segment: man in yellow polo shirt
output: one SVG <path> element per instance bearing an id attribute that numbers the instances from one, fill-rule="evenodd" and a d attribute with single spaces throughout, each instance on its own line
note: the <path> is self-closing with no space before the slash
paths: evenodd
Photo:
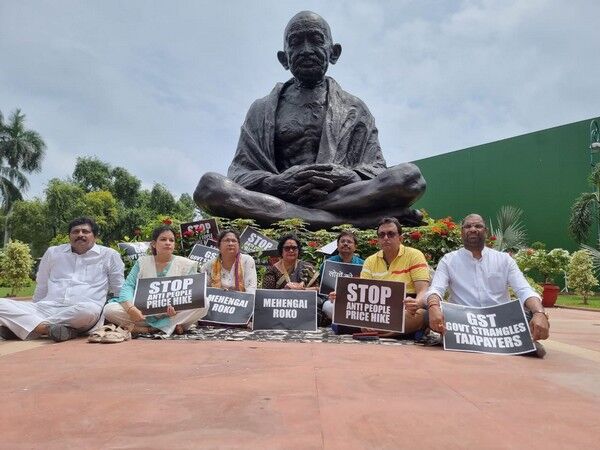
<path id="1" fill-rule="evenodd" d="M 406 283 L 406 297 L 404 301 L 406 311 L 405 324 L 405 333 L 409 334 L 425 328 L 427 324 L 425 319 L 426 311 L 425 295 L 430 283 L 429 268 L 422 251 L 402 245 L 401 226 L 396 218 L 385 218 L 380 221 L 377 230 L 378 242 L 381 250 L 367 258 L 363 266 L 360 277 L 367 279 L 397 281 Z M 397 335 L 397 333 L 379 333 L 383 336 Z"/>

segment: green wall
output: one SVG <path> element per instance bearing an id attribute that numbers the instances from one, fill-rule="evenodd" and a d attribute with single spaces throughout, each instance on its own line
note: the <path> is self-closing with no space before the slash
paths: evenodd
<path id="1" fill-rule="evenodd" d="M 529 242 L 542 241 L 550 248 L 561 247 L 571 251 L 578 247 L 567 230 L 571 206 L 579 193 L 592 190 L 587 181 L 590 170 L 589 140 L 591 119 L 582 121 L 420 160 L 413 161 L 421 170 L 427 182 L 427 192 L 414 206 L 426 209 L 433 218 L 451 216 L 457 220 L 472 212 L 481 213 L 489 223 L 489 218 L 494 218 L 502 205 L 513 205 L 522 209 Z"/>

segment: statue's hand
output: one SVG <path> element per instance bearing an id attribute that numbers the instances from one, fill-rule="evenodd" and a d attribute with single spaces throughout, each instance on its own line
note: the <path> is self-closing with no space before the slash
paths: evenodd
<path id="1" fill-rule="evenodd" d="M 305 180 L 295 177 L 304 170 L 308 166 L 294 166 L 279 174 L 275 174 L 268 177 L 263 181 L 264 189 L 264 193 L 271 193 L 276 196 L 286 200 L 296 202 L 298 196 L 294 193 L 308 183 Z"/>
<path id="2" fill-rule="evenodd" d="M 297 179 L 302 180 L 306 183 L 311 183 L 316 187 L 331 192 L 345 185 L 362 180 L 357 173 L 352 170 L 337 164 L 315 164 L 313 165 L 304 166 L 303 170 L 296 175 Z"/>

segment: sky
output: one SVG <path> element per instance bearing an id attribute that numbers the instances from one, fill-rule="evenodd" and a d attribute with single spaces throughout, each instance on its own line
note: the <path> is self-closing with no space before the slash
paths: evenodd
<path id="1" fill-rule="evenodd" d="M 0 109 L 6 118 L 16 107 L 26 114 L 26 126 L 39 132 L 48 146 L 41 173 L 29 175 L 30 188 L 25 197 L 41 196 L 49 179 L 71 176 L 77 156 L 94 156 L 114 166 L 124 167 L 143 181 L 144 188 L 160 182 L 175 194 L 192 193 L 201 175 L 209 170 L 225 174 L 235 152 L 241 124 L 252 101 L 268 94 L 276 83 L 292 77 L 277 61 L 276 52 L 282 50 L 283 30 L 293 14 L 307 9 L 321 14 L 330 24 L 334 41 L 342 45 L 341 58 L 328 72 L 345 90 L 363 99 L 376 119 L 382 150 L 389 166 L 581 120 L 600 116 L 600 4 L 597 0 L 347 1 L 231 0 L 213 1 L 155 0 L 51 1 L 0 0 Z"/>

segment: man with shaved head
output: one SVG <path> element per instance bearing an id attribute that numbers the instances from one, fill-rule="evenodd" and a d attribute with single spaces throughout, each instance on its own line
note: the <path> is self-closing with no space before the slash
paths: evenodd
<path id="1" fill-rule="evenodd" d="M 429 311 L 429 327 L 436 332 L 445 333 L 444 320 L 440 304 L 447 291 L 449 292 L 448 302 L 475 307 L 483 307 L 492 306 L 510 301 L 508 287 L 512 288 L 524 308 L 528 317 L 531 333 L 534 341 L 547 339 L 549 335 L 549 323 L 539 295 L 530 286 L 514 260 L 509 254 L 485 247 L 487 232 L 484 219 L 479 214 L 470 214 L 463 219 L 461 226 L 461 235 L 464 247 L 445 255 L 440 261 L 435 272 L 431 285 L 426 294 Z M 543 356 L 545 352 L 540 344 L 536 342 L 537 356 Z"/>
<path id="2" fill-rule="evenodd" d="M 222 216 L 233 217 L 250 217 L 266 225 L 281 219 L 299 217 L 308 222 L 312 229 L 347 223 L 359 226 L 373 226 L 383 216 L 395 216 L 405 223 L 419 223 L 420 215 L 408 207 L 425 191 L 425 182 L 418 168 L 409 163 L 387 168 L 379 144 L 374 118 L 361 100 L 345 91 L 331 78 L 326 76 L 329 65 L 337 63 L 343 48 L 333 41 L 329 25 L 321 16 L 307 10 L 295 15 L 285 28 L 283 50 L 277 53 L 278 60 L 285 69 L 291 71 L 293 78 L 284 83 L 278 83 L 269 95 L 253 103 L 243 124 L 237 150 L 228 172 L 228 178 L 215 173 L 207 173 L 201 179 L 194 194 L 195 201 L 201 208 Z"/>

